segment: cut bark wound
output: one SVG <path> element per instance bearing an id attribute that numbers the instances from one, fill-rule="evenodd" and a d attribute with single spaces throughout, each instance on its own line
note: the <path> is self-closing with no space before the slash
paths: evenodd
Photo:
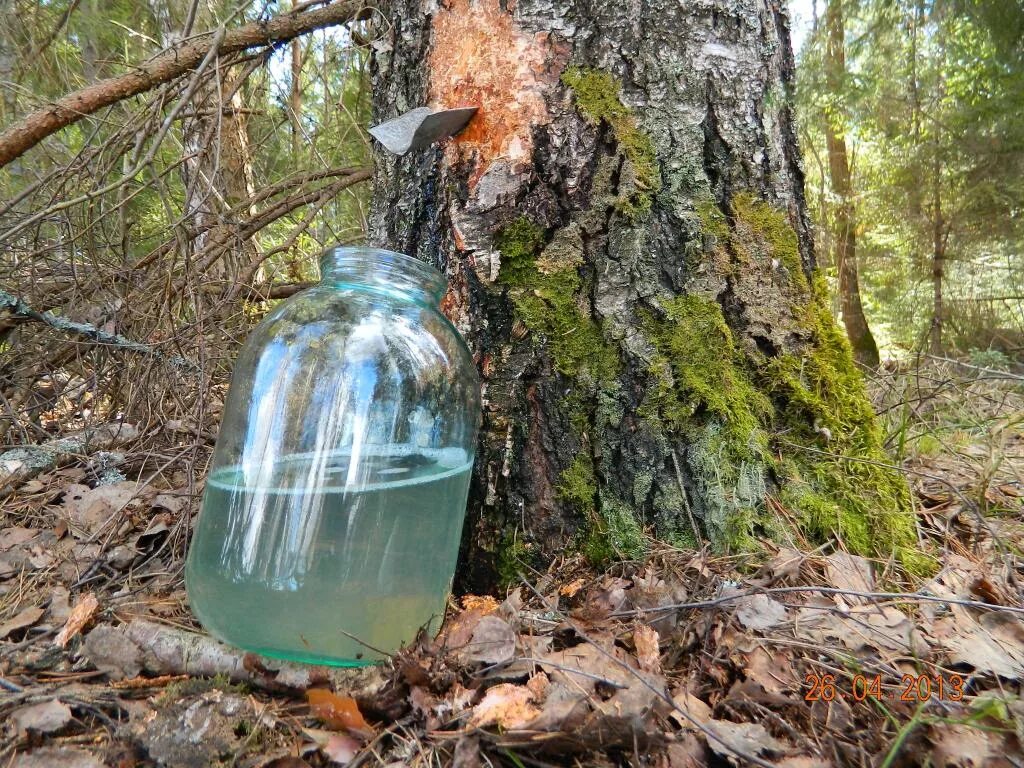
<path id="1" fill-rule="evenodd" d="M 432 107 L 479 106 L 479 111 L 463 132 L 450 144 L 451 161 L 469 161 L 474 169 L 470 175 L 472 186 L 493 162 L 500 159 L 517 171 L 528 170 L 533 149 L 532 131 L 550 121 L 544 97 L 545 90 L 556 83 L 567 60 L 568 49 L 566 45 L 557 46 L 547 32 L 526 32 L 516 24 L 512 15 L 503 10 L 498 0 L 455 0 L 440 8 L 433 22 L 433 40 L 429 57 L 430 85 L 429 96 Z"/>

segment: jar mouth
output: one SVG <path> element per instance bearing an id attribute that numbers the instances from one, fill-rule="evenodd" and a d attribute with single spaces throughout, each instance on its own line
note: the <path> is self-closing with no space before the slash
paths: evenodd
<path id="1" fill-rule="evenodd" d="M 319 263 L 322 282 L 347 285 L 406 295 L 439 303 L 447 288 L 447 282 L 441 272 L 431 265 L 412 256 L 385 249 L 356 246 L 333 246 L 324 250 Z"/>

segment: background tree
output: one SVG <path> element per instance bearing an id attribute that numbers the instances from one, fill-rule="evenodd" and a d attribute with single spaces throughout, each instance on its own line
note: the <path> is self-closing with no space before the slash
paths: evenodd
<path id="1" fill-rule="evenodd" d="M 1024 14 L 1017 5 L 980 0 L 965 2 L 844 3 L 848 76 L 840 92 L 829 86 L 824 76 L 828 45 L 827 24 L 812 32 L 802 54 L 800 97 L 814 211 L 822 232 L 842 211 L 842 197 L 819 193 L 830 172 L 823 160 L 830 123 L 817 111 L 822 103 L 841 96 L 846 107 L 848 155 L 857 157 L 852 173 L 861 257 L 869 312 L 889 343 L 944 354 L 951 349 L 984 350 L 992 344 L 1013 355 L 1018 349 L 1022 320 L 1017 299 L 1022 273 L 1020 254 L 1021 162 L 1024 155 L 1019 128 L 1004 121 L 1021 103 L 1020 52 Z"/>

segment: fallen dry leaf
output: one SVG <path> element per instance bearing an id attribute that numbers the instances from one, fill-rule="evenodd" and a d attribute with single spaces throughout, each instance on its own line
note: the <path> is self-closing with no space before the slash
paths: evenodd
<path id="1" fill-rule="evenodd" d="M 483 616 L 497 611 L 500 605 L 494 597 L 490 596 L 464 595 L 461 599 L 463 609 L 469 611 L 479 611 Z"/>
<path id="2" fill-rule="evenodd" d="M 582 589 L 586 582 L 583 578 L 578 578 L 570 582 L 563 585 L 558 590 L 560 595 L 566 597 L 570 598 L 574 596 Z"/>
<path id="3" fill-rule="evenodd" d="M 44 746 L 27 753 L 16 755 L 9 768 L 104 768 L 104 764 L 100 759 L 84 749 L 69 747 L 60 747 Z"/>
<path id="4" fill-rule="evenodd" d="M 38 534 L 40 530 L 16 526 L 11 526 L 0 531 L 0 551 L 5 551 L 30 540 Z"/>
<path id="5" fill-rule="evenodd" d="M 36 623 L 43 615 L 45 611 L 41 608 L 33 606 L 24 609 L 7 621 L 0 625 L 0 639 L 4 639 L 10 634 L 15 631 L 29 627 Z"/>
<path id="6" fill-rule="evenodd" d="M 15 725 L 19 736 L 24 736 L 29 730 L 44 734 L 50 734 L 59 731 L 67 725 L 72 719 L 72 714 L 69 707 L 57 698 L 15 710 L 11 715 L 12 721 Z"/>
<path id="7" fill-rule="evenodd" d="M 136 482 L 125 481 L 116 483 L 98 486 L 92 489 L 87 486 L 79 484 L 69 485 L 65 491 L 64 506 L 65 513 L 71 522 L 89 533 L 95 533 L 113 517 L 121 514 L 131 501 L 144 491 Z"/>
<path id="8" fill-rule="evenodd" d="M 533 703 L 533 694 L 528 687 L 505 683 L 494 686 L 487 691 L 483 699 L 473 710 L 469 723 L 471 727 L 483 727 L 494 724 L 504 729 L 514 729 L 524 725 L 540 715 L 540 711 Z"/>
<path id="9" fill-rule="evenodd" d="M 54 644 L 63 647 L 85 627 L 93 617 L 99 608 L 99 603 L 94 593 L 88 593 L 78 598 L 64 626 L 54 639 Z"/>
<path id="10" fill-rule="evenodd" d="M 1019 621 L 999 614 L 985 614 L 978 621 L 968 610 L 954 605 L 953 616 L 934 621 L 932 634 L 947 653 L 950 663 L 967 665 L 980 672 L 1008 679 L 1019 679 L 1024 677 L 1024 634 Z"/>
<path id="11" fill-rule="evenodd" d="M 637 659 L 642 670 L 656 673 L 661 671 L 659 639 L 658 632 L 649 626 L 641 624 L 634 629 L 633 638 Z"/>
<path id="12" fill-rule="evenodd" d="M 372 734 L 373 729 L 363 717 L 355 700 L 349 697 L 340 695 L 326 689 L 312 688 L 305 693 L 313 715 L 325 723 L 335 728 L 342 728 L 363 735 Z"/>
<path id="13" fill-rule="evenodd" d="M 688 691 L 682 690 L 673 696 L 674 709 L 669 716 L 683 728 L 693 728 L 697 725 L 702 725 L 712 718 L 712 710 L 706 703 Z"/>
<path id="14" fill-rule="evenodd" d="M 873 570 L 870 562 L 865 558 L 845 552 L 835 552 L 825 558 L 826 575 L 831 587 L 839 589 L 858 591 L 873 591 L 875 584 Z M 863 599 L 850 596 L 843 596 L 849 601 L 855 602 Z"/>
<path id="15" fill-rule="evenodd" d="M 741 625 L 748 629 L 757 630 L 769 629 L 786 620 L 787 616 L 787 609 L 781 603 L 763 594 L 755 594 L 740 598 L 735 603 L 735 614 Z"/>
<path id="16" fill-rule="evenodd" d="M 997 732 L 990 733 L 976 727 L 947 723 L 935 723 L 930 728 L 930 738 L 933 745 L 930 763 L 937 768 L 967 768 L 993 765 L 1000 752 L 1002 739 Z"/>
<path id="17" fill-rule="evenodd" d="M 706 745 L 697 734 L 691 732 L 681 733 L 677 741 L 670 743 L 667 748 L 665 757 L 668 768 L 705 768 L 708 764 L 708 753 Z"/>
<path id="18" fill-rule="evenodd" d="M 721 757 L 744 757 L 748 756 L 763 757 L 777 756 L 786 749 L 786 745 L 769 734 L 765 727 L 759 723 L 737 723 L 729 721 L 712 719 L 703 724 L 705 728 L 718 739 L 708 737 L 708 746 Z"/>
<path id="19" fill-rule="evenodd" d="M 471 640 L 461 651 L 460 655 L 464 660 L 472 662 L 481 662 L 487 664 L 501 664 L 514 658 L 516 647 L 516 634 L 510 625 L 496 616 L 488 615 L 481 619 L 474 630 Z"/>

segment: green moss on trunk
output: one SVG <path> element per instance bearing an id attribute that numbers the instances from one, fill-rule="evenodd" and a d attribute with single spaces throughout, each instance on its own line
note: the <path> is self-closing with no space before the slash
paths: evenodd
<path id="1" fill-rule="evenodd" d="M 861 374 L 855 367 L 847 339 L 829 311 L 822 279 L 811 286 L 802 269 L 796 235 L 783 213 L 746 194 L 733 199 L 731 223 L 713 203 L 697 211 L 708 233 L 739 261 L 768 256 L 785 266 L 797 294 L 789 297 L 798 317 L 795 331 L 808 338 L 803 353 L 772 356 L 748 349 L 741 353 L 717 301 L 693 294 L 662 302 L 660 316 L 645 315 L 641 327 L 655 351 L 650 368 L 653 381 L 640 411 L 647 418 L 659 418 L 686 445 L 686 463 L 702 509 L 705 529 L 720 550 L 750 549 L 765 537 L 785 539 L 785 531 L 776 515 L 765 512 L 765 496 L 774 487 L 780 502 L 792 512 L 803 535 L 817 544 L 834 538 L 855 553 L 896 559 L 913 572 L 927 569 L 930 559 L 918 552 L 910 495 L 904 476 L 889 462 Z"/>
<path id="2" fill-rule="evenodd" d="M 575 91 L 578 109 L 591 125 L 606 123 L 612 128 L 616 143 L 628 166 L 622 175 L 616 206 L 628 219 L 635 220 L 647 214 L 651 208 L 653 197 L 661 189 L 662 183 L 654 145 L 650 137 L 639 128 L 632 112 L 621 100 L 621 84 L 611 74 L 597 70 L 571 67 L 562 76 L 562 82 Z"/>
<path id="3" fill-rule="evenodd" d="M 908 486 L 898 469 L 890 466 L 867 394 L 844 334 L 831 316 L 820 278 L 812 286 L 802 268 L 797 238 L 784 213 L 749 195 L 736 195 L 727 216 L 712 203 L 697 211 L 721 258 L 739 270 L 771 260 L 771 268 L 785 267 L 791 289 L 780 297 L 796 320 L 792 334 L 805 340 L 792 344 L 798 351 L 771 355 L 738 343 L 717 299 L 697 294 L 677 296 L 639 314 L 638 327 L 652 349 L 648 367 L 650 383 L 637 412 L 655 435 L 664 435 L 683 450 L 679 460 L 693 492 L 695 508 L 708 535 L 720 551 L 755 550 L 765 538 L 790 541 L 785 519 L 765 502 L 770 494 L 789 510 L 802 535 L 816 544 L 836 539 L 855 554 L 894 558 L 912 571 L 926 570 L 929 560 L 918 551 Z M 622 362 L 618 345 L 609 341 L 587 305 L 581 240 L 575 223 L 551 234 L 523 217 L 502 229 L 494 239 L 503 257 L 498 282 L 507 288 L 517 316 L 550 356 L 556 373 L 575 382 L 563 405 L 582 448 L 557 481 L 557 498 L 581 517 L 580 549 L 595 563 L 640 556 L 646 545 L 639 512 L 600 482 L 590 444 L 600 444 L 600 430 L 605 427 L 599 404 L 619 391 Z M 622 126 L 629 117 L 609 77 L 576 71 L 566 74 L 585 116 Z M 511 573 L 528 550 L 513 538 L 502 558 L 502 570 Z M 643 487 L 633 498 L 647 496 Z"/>

